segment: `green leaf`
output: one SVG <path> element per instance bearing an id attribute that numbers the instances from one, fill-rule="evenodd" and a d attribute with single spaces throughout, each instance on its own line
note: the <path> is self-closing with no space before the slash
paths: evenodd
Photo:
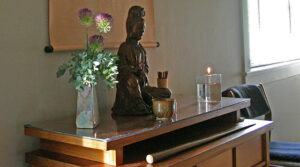
<path id="1" fill-rule="evenodd" d="M 80 83 L 79 82 L 75 82 L 75 89 L 77 89 L 77 91 L 80 87 Z"/>
<path id="2" fill-rule="evenodd" d="M 74 81 L 73 77 L 72 77 L 67 81 L 70 83 Z"/>
<path id="3" fill-rule="evenodd" d="M 106 69 L 106 70 L 103 71 L 103 74 L 106 74 L 110 71 Z"/>
<path id="4" fill-rule="evenodd" d="M 65 74 L 65 71 L 70 67 L 66 64 L 64 64 L 60 66 L 59 69 L 56 74 L 57 78 L 58 78 Z"/>
<path id="5" fill-rule="evenodd" d="M 83 90 L 85 85 L 96 85 L 98 77 L 102 78 L 105 84 L 109 88 L 113 87 L 117 82 L 116 78 L 118 73 L 117 62 L 119 58 L 117 55 L 110 53 L 106 53 L 102 51 L 98 51 L 94 50 L 90 47 L 87 47 L 85 51 L 80 51 L 72 52 L 72 56 L 68 63 L 61 66 L 59 68 L 56 75 L 59 77 L 65 74 L 67 69 L 71 77 L 70 76 L 69 82 L 75 81 L 75 89 L 79 90 Z M 95 65 L 99 70 L 94 71 Z M 99 63 L 94 64 L 98 61 Z"/>
<path id="6" fill-rule="evenodd" d="M 64 69 L 59 69 L 56 74 L 57 79 L 58 78 L 64 75 L 66 70 Z"/>
<path id="7" fill-rule="evenodd" d="M 81 76 L 77 76 L 76 79 L 76 80 L 80 82 L 81 80 L 82 82 L 82 77 Z"/>

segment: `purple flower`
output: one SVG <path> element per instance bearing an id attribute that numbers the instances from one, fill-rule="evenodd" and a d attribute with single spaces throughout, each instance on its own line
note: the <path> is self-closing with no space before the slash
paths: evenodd
<path id="1" fill-rule="evenodd" d="M 80 9 L 78 12 L 78 16 L 82 25 L 89 26 L 93 23 L 93 13 L 90 9 L 86 8 L 82 8 L 84 9 Z"/>
<path id="2" fill-rule="evenodd" d="M 95 17 L 96 27 L 100 32 L 102 32 L 106 33 L 110 31 L 112 22 L 113 22 L 113 18 L 110 14 L 106 13 L 101 13 L 99 14 Z"/>
<path id="3" fill-rule="evenodd" d="M 90 44 L 94 43 L 103 44 L 104 43 L 104 39 L 103 36 L 99 35 L 94 35 L 89 37 L 89 42 Z"/>
<path id="4" fill-rule="evenodd" d="M 103 50 L 103 46 L 104 40 L 103 36 L 99 35 L 92 35 L 94 36 L 90 36 L 88 40 L 89 40 L 89 47 L 95 52 L 101 52 Z"/>
<path id="5" fill-rule="evenodd" d="M 113 18 L 110 14 L 106 13 L 102 13 L 98 14 L 95 18 L 95 21 L 96 23 L 101 22 L 103 21 L 108 22 L 111 24 L 113 22 Z"/>

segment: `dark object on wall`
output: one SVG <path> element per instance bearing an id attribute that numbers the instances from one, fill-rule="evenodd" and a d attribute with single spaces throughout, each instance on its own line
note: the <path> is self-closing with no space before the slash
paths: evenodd
<path id="1" fill-rule="evenodd" d="M 152 98 L 169 98 L 171 94 L 170 90 L 166 88 L 158 88 L 149 86 L 148 77 L 148 68 L 146 52 L 140 42 L 144 32 L 145 28 L 145 22 L 144 18 L 145 14 L 144 8 L 138 6 L 134 6 L 129 9 L 128 17 L 126 23 L 126 27 L 127 37 L 126 41 L 122 43 L 118 51 L 119 60 L 118 63 L 118 67 L 119 71 L 116 98 L 115 103 L 112 109 L 113 114 L 120 115 L 143 115 L 152 114 Z"/>
<path id="2" fill-rule="evenodd" d="M 48 53 L 52 53 L 54 50 L 52 46 L 50 44 L 48 47 L 47 45 L 44 49 L 45 52 Z"/>

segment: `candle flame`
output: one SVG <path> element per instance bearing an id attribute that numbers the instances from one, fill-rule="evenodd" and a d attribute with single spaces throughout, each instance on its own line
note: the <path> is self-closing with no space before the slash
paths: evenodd
<path id="1" fill-rule="evenodd" d="M 208 75 L 210 75 L 212 71 L 212 68 L 211 67 L 207 67 L 207 71 Z"/>

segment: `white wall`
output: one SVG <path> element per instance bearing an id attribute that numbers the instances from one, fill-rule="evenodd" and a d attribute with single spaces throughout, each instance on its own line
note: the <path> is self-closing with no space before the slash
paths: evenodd
<path id="1" fill-rule="evenodd" d="M 179 94 L 193 94 L 196 92 L 195 81 L 196 76 L 205 73 L 206 66 L 212 66 L 215 73 L 223 73 L 223 89 L 231 85 L 242 83 L 243 64 L 242 47 L 242 33 L 240 7 L 240 0 L 155 0 L 155 11 L 157 39 L 161 44 L 160 48 L 156 49 L 154 54 L 150 55 L 149 59 L 155 59 L 162 58 L 165 65 L 161 68 L 169 70 L 170 80 L 170 88 Z"/>
<path id="2" fill-rule="evenodd" d="M 72 85 L 67 83 L 68 77 L 61 79 L 56 79 L 55 74 L 58 66 L 69 59 L 69 52 L 47 54 L 43 53 L 43 47 L 48 44 L 48 10 L 47 1 L 28 0 L 24 1 L 16 0 L 0 0 L 0 90 L 1 94 L 0 105 L 0 135 L 0 166 L 18 167 L 27 166 L 24 162 L 24 153 L 38 148 L 38 140 L 31 137 L 23 136 L 23 125 L 36 121 L 49 120 L 65 116 L 74 116 L 76 108 L 76 93 Z M 195 94 L 195 77 L 205 72 L 205 68 L 209 65 L 213 67 L 215 72 L 223 74 L 223 88 L 233 85 L 242 83 L 243 79 L 242 30 L 240 6 L 240 0 L 155 0 L 156 36 L 162 47 L 151 49 L 147 49 L 150 67 L 150 77 L 153 83 L 157 70 L 168 70 L 170 75 L 169 86 L 176 94 Z M 99 86 L 98 95 L 102 107 L 112 105 L 114 97 L 114 90 L 109 91 Z M 270 90 L 280 87 L 282 83 L 271 83 Z M 290 86 L 294 86 L 293 81 L 289 81 Z M 299 76 L 297 80 L 299 85 Z"/>
<path id="3" fill-rule="evenodd" d="M 272 132 L 272 140 L 296 142 L 300 142 L 300 130 L 298 129 L 300 126 L 300 87 L 300 75 L 296 75 L 288 78 L 267 83 L 265 83 L 265 86 L 272 112 L 274 123 L 274 128 Z"/>
<path id="4" fill-rule="evenodd" d="M 67 53 L 45 54 L 42 49 L 48 43 L 47 12 L 47 1 L 28 0 L 24 1 L 16 0 L 0 0 L 0 91 L 1 95 L 0 104 L 0 167 L 17 167 L 24 166 L 24 153 L 32 150 L 38 146 L 38 141 L 33 138 L 24 136 L 23 129 L 24 124 L 39 120 L 45 120 L 58 118 L 64 116 L 70 116 L 74 114 L 76 98 L 72 85 L 68 84 L 66 78 L 58 80 L 55 75 L 57 68 L 62 62 L 67 60 Z"/>

